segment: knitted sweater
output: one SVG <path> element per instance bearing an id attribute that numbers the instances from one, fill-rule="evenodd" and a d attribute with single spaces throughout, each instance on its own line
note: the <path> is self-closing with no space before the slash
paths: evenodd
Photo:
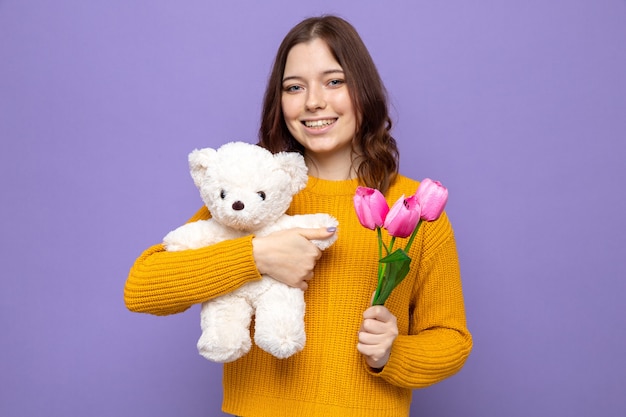
<path id="1" fill-rule="evenodd" d="M 288 416 L 311 417 L 385 417 L 408 416 L 413 389 L 429 386 L 459 371 L 470 353 L 472 340 L 466 324 L 460 273 L 453 231 L 445 213 L 436 221 L 423 224 L 411 248 L 411 272 L 386 301 L 386 306 L 397 318 L 399 334 L 393 345 L 389 361 L 379 373 L 368 367 L 356 346 L 363 311 L 368 308 L 376 285 L 378 251 L 376 233 L 361 226 L 356 216 L 352 200 L 358 180 L 328 181 L 310 178 L 306 188 L 295 196 L 288 214 L 326 212 L 339 220 L 338 241 L 322 254 L 305 294 L 306 308 L 305 324 L 307 339 L 304 350 L 289 358 L 280 360 L 255 347 L 241 359 L 224 365 L 224 391 L 223 408 L 225 412 L 247 417 L 275 417 Z M 192 305 L 228 292 L 248 282 L 260 279 L 252 254 L 251 236 L 223 242 L 205 248 L 180 252 L 165 252 L 162 245 L 152 246 L 140 256 L 131 270 L 125 286 L 125 303 L 130 310 L 161 315 L 182 312 Z M 415 193 L 419 183 L 399 175 L 386 196 L 390 206 L 402 195 L 408 196 Z M 204 207 L 191 220 L 205 219 L 211 216 Z M 396 247 L 404 247 L 405 239 L 396 239 Z"/>

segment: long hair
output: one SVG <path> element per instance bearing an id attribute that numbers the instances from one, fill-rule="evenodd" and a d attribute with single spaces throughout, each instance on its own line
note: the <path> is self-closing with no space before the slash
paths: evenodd
<path id="1" fill-rule="evenodd" d="M 265 93 L 259 133 L 259 145 L 274 153 L 282 151 L 296 151 L 304 155 L 306 150 L 293 138 L 286 125 L 281 108 L 282 82 L 288 54 L 295 45 L 317 39 L 325 41 L 334 57 L 343 69 L 346 76 L 346 82 L 353 107 L 357 116 L 357 127 L 352 145 L 354 151 L 358 150 L 359 154 L 355 155 L 358 161 L 357 176 L 362 184 L 369 187 L 376 188 L 385 193 L 397 174 L 399 156 L 396 142 L 390 133 L 392 122 L 388 111 L 387 94 L 377 69 L 365 45 L 354 27 L 346 21 L 336 16 L 327 15 L 306 19 L 293 27 L 283 40 L 277 52 Z"/>

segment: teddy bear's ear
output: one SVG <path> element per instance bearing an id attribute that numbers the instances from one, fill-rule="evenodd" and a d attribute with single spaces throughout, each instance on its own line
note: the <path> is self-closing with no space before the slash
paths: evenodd
<path id="1" fill-rule="evenodd" d="M 295 194 L 306 186 L 308 179 L 308 171 L 303 156 L 296 152 L 280 152 L 273 155 L 281 167 L 292 179 L 290 186 L 291 185 L 292 192 Z"/>
<path id="2" fill-rule="evenodd" d="M 214 149 L 210 148 L 205 148 L 199 150 L 197 149 L 191 152 L 188 157 L 190 170 L 192 178 L 196 186 L 199 187 L 205 175 L 208 168 L 214 161 L 218 152 Z"/>

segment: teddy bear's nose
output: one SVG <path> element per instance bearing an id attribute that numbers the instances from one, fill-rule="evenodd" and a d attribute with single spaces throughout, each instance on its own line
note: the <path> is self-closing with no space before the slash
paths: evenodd
<path id="1" fill-rule="evenodd" d="M 243 202 L 239 201 L 235 201 L 232 205 L 233 210 L 239 211 L 244 209 L 245 206 L 244 206 Z"/>

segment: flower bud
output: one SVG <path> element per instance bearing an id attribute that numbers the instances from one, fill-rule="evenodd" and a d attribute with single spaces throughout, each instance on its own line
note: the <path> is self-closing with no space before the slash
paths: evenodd
<path id="1" fill-rule="evenodd" d="M 384 228 L 388 231 L 391 236 L 403 238 L 408 237 L 412 233 L 420 219 L 420 208 L 415 195 L 405 199 L 403 195 L 392 207 L 387 215 L 384 224 Z"/>
<path id="2" fill-rule="evenodd" d="M 416 197 L 421 210 L 421 219 L 427 221 L 433 221 L 439 218 L 444 210 L 448 197 L 448 190 L 438 181 L 434 181 L 426 177 L 420 184 L 416 193 Z"/>
<path id="3" fill-rule="evenodd" d="M 356 193 L 353 199 L 357 216 L 361 225 L 372 230 L 382 226 L 389 210 L 388 204 L 380 191 L 366 187 L 357 187 Z"/>

